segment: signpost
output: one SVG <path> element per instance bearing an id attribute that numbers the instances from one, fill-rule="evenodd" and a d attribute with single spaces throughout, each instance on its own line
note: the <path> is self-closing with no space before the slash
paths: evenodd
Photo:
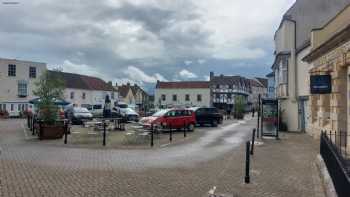
<path id="1" fill-rule="evenodd" d="M 260 126 L 261 132 L 261 136 L 265 136 L 276 137 L 278 140 L 278 122 L 279 118 L 278 109 L 278 100 L 276 99 L 262 99 L 261 102 L 261 122 Z"/>

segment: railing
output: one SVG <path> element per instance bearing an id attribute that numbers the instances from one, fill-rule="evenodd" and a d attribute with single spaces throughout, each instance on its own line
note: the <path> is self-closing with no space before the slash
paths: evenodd
<path id="1" fill-rule="evenodd" d="M 339 197 L 348 197 L 350 193 L 350 158 L 348 157 L 347 144 L 348 144 L 346 140 L 348 136 L 346 132 L 331 132 L 333 131 L 328 132 L 322 131 L 320 142 L 320 152 L 327 167 L 329 173 L 331 177 L 337 193 Z"/>

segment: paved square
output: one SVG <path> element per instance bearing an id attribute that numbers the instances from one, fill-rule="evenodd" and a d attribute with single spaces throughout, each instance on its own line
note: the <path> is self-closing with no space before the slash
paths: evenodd
<path id="1" fill-rule="evenodd" d="M 263 145 L 255 147 L 255 153 L 252 159 L 251 184 L 243 184 L 245 151 L 244 141 L 250 138 L 251 130 L 255 124 L 255 120 L 240 121 L 217 129 L 210 129 L 200 138 L 190 143 L 153 149 L 139 150 L 97 149 L 77 148 L 48 144 L 37 141 L 26 140 L 18 120 L 0 121 L 0 146 L 3 150 L 0 156 L 0 197 L 15 196 L 112 196 L 126 197 L 137 196 L 160 196 L 165 197 L 180 196 L 197 197 L 208 196 L 207 192 L 216 185 L 217 192 L 236 196 L 303 197 L 324 196 L 314 161 L 318 150 L 317 142 L 305 134 L 281 134 L 281 141 L 265 140 Z"/>

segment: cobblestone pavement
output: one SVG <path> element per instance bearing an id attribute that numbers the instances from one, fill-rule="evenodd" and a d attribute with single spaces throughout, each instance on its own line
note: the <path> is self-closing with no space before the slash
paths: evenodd
<path id="1" fill-rule="evenodd" d="M 24 134 L 18 120 L 0 121 L 0 146 L 2 150 L 0 157 L 0 197 L 15 196 L 111 196 L 129 197 L 133 196 L 168 197 L 176 196 L 195 197 L 209 196 L 205 194 L 214 186 L 218 187 L 216 192 L 237 196 L 264 196 L 303 197 L 322 196 L 322 190 L 314 161 L 317 153 L 317 143 L 306 135 L 296 134 L 283 134 L 280 141 L 270 140 L 263 140 L 264 144 L 256 147 L 252 161 L 251 184 L 243 184 L 244 173 L 244 141 L 249 137 L 255 121 L 249 120 L 228 125 L 223 128 L 209 131 L 202 137 L 192 143 L 172 146 L 151 150 L 120 150 L 88 149 L 54 146 L 24 140 Z"/>

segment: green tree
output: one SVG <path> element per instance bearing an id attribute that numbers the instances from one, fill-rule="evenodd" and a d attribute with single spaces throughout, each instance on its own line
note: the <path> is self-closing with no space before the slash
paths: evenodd
<path id="1" fill-rule="evenodd" d="M 235 99 L 234 112 L 237 119 L 243 119 L 245 110 L 245 104 L 244 97 L 239 95 L 234 97 L 236 98 Z"/>
<path id="2" fill-rule="evenodd" d="M 64 82 L 61 78 L 59 72 L 56 71 L 54 72 L 45 71 L 40 77 L 38 81 L 35 84 L 37 88 L 33 91 L 34 95 L 40 97 L 38 105 L 40 112 L 40 118 L 47 124 L 54 124 L 57 118 L 58 108 L 55 104 L 56 99 L 62 99 L 65 86 Z"/>

